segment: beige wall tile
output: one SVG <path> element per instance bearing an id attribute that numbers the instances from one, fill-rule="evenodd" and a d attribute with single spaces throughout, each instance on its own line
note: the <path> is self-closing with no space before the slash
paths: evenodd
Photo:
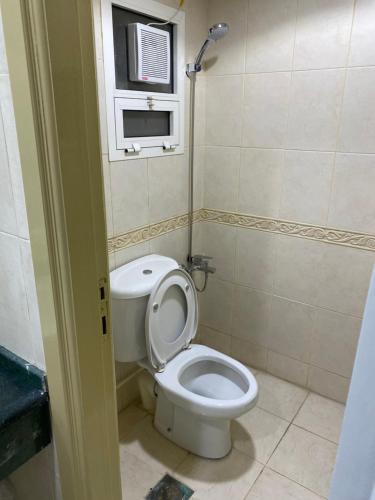
<path id="1" fill-rule="evenodd" d="M 278 297 L 272 297 L 270 329 L 268 347 L 272 350 L 298 360 L 308 362 L 309 360 L 309 350 L 313 328 L 314 308 L 305 304 L 294 302 Z"/>
<path id="2" fill-rule="evenodd" d="M 6 75 L 0 75 L 0 106 L 3 129 L 2 137 L 0 140 L 2 144 L 1 148 L 6 147 L 6 154 L 11 183 L 11 188 L 13 196 L 13 201 L 17 224 L 17 230 L 16 234 L 21 237 L 29 239 L 29 233 L 23 182 L 20 160 L 16 127 L 14 115 L 13 104 L 9 77 Z M 6 158 L 2 154 L 2 159 L 1 163 L 6 162 Z"/>
<path id="3" fill-rule="evenodd" d="M 320 263 L 320 267 L 316 269 L 318 288 L 316 305 L 340 312 L 357 316 L 362 315 L 367 295 L 370 277 L 375 260 L 375 253 L 336 245 L 331 245 L 323 244 L 323 257 Z"/>
<path id="4" fill-rule="evenodd" d="M 136 363 L 130 362 L 124 363 L 126 362 L 119 362 L 115 361 L 115 363 L 116 381 L 119 382 L 123 380 L 133 374 L 137 371 L 139 370 L 139 365 Z"/>
<path id="5" fill-rule="evenodd" d="M 150 246 L 150 242 L 148 241 L 118 251 L 114 253 L 115 257 L 116 267 L 119 267 L 137 258 L 139 258 L 151 253 Z"/>
<path id="6" fill-rule="evenodd" d="M 282 172 L 282 190 L 279 214 L 280 218 L 300 222 L 321 225 L 325 225 L 327 220 L 329 202 L 334 158 L 334 153 L 328 153 L 305 151 L 286 151 L 284 164 Z"/>
<path id="7" fill-rule="evenodd" d="M 216 77 L 207 77 L 206 102 L 206 144 L 214 146 L 240 146 L 241 142 L 241 132 L 242 128 L 241 119 L 241 115 L 243 88 L 243 80 L 242 76 L 220 76 Z"/>
<path id="8" fill-rule="evenodd" d="M 275 243 L 275 235 L 270 233 L 242 228 L 237 230 L 237 244 L 236 267 L 236 282 L 244 285 L 264 291 L 272 292 L 273 288 L 275 257 L 276 246 Z"/>
<path id="9" fill-rule="evenodd" d="M 6 59 L 5 45 L 3 33 L 3 29 L 2 22 L 0 22 L 0 74 L 7 74 L 8 72 L 7 57 Z"/>
<path id="10" fill-rule="evenodd" d="M 0 282 L 2 285 L 0 288 L 0 324 L 7 326 L 1 330 L 1 345 L 27 360 L 31 363 L 35 361 L 33 339 L 30 335 L 28 307 L 25 282 L 23 272 L 23 268 L 21 256 L 21 240 L 16 237 L 2 233 L 0 233 Z"/>
<path id="11" fill-rule="evenodd" d="M 96 64 L 97 68 L 97 76 L 98 98 L 98 104 L 100 120 L 99 124 L 101 141 L 101 148 L 102 154 L 109 154 L 108 141 L 107 123 L 106 108 L 106 101 L 105 82 L 104 63 L 102 59 L 97 56 L 97 60 Z M 97 0 L 93 3 L 97 6 L 100 2 Z M 94 14 L 94 21 L 96 18 L 96 11 Z M 97 50 L 101 51 L 101 45 Z M 98 37 L 97 32 L 95 32 L 95 36 Z"/>
<path id="12" fill-rule="evenodd" d="M 231 336 L 201 325 L 199 328 L 199 342 L 227 355 L 231 355 Z"/>
<path id="13" fill-rule="evenodd" d="M 110 272 L 116 268 L 116 264 L 115 253 L 110 253 L 112 254 L 108 254 L 108 266 L 109 272 Z"/>
<path id="14" fill-rule="evenodd" d="M 170 257 L 174 259 L 180 264 L 186 264 L 186 259 L 188 252 L 188 239 L 187 228 L 180 228 L 182 229 L 175 230 L 158 237 L 150 240 L 150 252 L 161 255 Z"/>
<path id="15" fill-rule="evenodd" d="M 206 147 L 204 178 L 204 207 L 232 211 L 236 211 L 238 207 L 239 173 L 240 167 L 240 148 L 216 147 Z"/>
<path id="16" fill-rule="evenodd" d="M 332 197 L 328 221 L 328 225 L 349 230 L 362 232 L 375 233 L 375 198 L 373 195 L 373 188 L 375 184 L 375 155 L 345 154 L 337 154 L 336 161 L 332 192 Z"/>
<path id="17" fill-rule="evenodd" d="M 310 366 L 308 380 L 308 386 L 311 390 L 329 398 L 342 403 L 346 402 L 350 381 L 350 379 L 334 374 L 316 367 Z"/>
<path id="18" fill-rule="evenodd" d="M 0 231 L 16 235 L 18 234 L 18 230 L 14 202 L 10 172 L 8 162 L 8 158 L 5 137 L 2 119 L 0 119 L 0 174 L 1 178 L 0 189 Z"/>
<path id="19" fill-rule="evenodd" d="M 204 194 L 204 186 L 205 164 L 205 147 L 196 147 L 194 153 L 194 169 L 193 173 L 194 181 L 194 210 L 199 210 L 197 209 L 203 208 Z M 185 151 L 187 163 L 189 160 L 188 154 L 189 154 L 188 150 Z"/>
<path id="20" fill-rule="evenodd" d="M 375 3 L 371 0 L 356 0 L 355 13 L 352 30 L 349 64 L 353 66 L 358 66 L 375 65 L 375 54 L 373 49 L 375 42 L 375 26 L 374 22 L 375 16 Z"/>
<path id="21" fill-rule="evenodd" d="M 188 206 L 188 163 L 185 155 L 172 155 L 174 156 L 150 158 L 148 161 L 148 179 L 149 199 L 150 223 L 155 223 L 167 218 L 185 213 Z"/>
<path id="22" fill-rule="evenodd" d="M 108 156 L 103 154 L 102 159 L 102 166 L 104 186 L 105 208 L 107 235 L 108 239 L 114 235 L 113 219 L 112 200 L 111 186 L 110 167 L 108 160 Z"/>
<path id="23" fill-rule="evenodd" d="M 233 304 L 233 315 L 231 331 L 232 336 L 243 339 L 264 347 L 268 347 L 269 338 L 270 318 L 271 303 L 272 295 L 245 287 L 239 286 L 235 286 Z"/>
<path id="24" fill-rule="evenodd" d="M 209 263 L 217 268 L 216 269 L 215 277 L 223 280 L 234 281 L 235 267 L 236 235 L 236 228 L 225 225 L 205 222 L 202 235 L 202 244 L 206 255 L 213 257 L 213 261 Z"/>
<path id="25" fill-rule="evenodd" d="M 302 149 L 324 151 L 333 151 L 336 146 L 337 134 L 342 96 L 344 86 L 345 70 L 338 69 L 336 70 L 308 71 L 294 72 L 292 80 L 292 91 L 290 105 L 287 145 L 289 149 Z"/>
<path id="26" fill-rule="evenodd" d="M 313 334 L 311 341 L 310 362 L 318 367 L 323 368 L 331 372 L 347 377 L 351 377 L 352 370 L 361 326 L 361 319 L 322 309 L 317 309 L 315 313 Z"/>
<path id="27" fill-rule="evenodd" d="M 202 296 L 200 315 L 202 324 L 224 333 L 230 333 L 231 325 L 233 302 L 233 285 L 230 283 L 218 280 L 210 276 L 206 291 Z"/>
<path id="28" fill-rule="evenodd" d="M 286 236 L 277 236 L 277 251 L 275 273 L 275 283 L 274 290 L 277 295 L 309 304 L 316 305 L 319 289 L 319 285 L 317 277 L 317 271 L 321 266 L 325 245 L 324 243 Z"/>
<path id="29" fill-rule="evenodd" d="M 128 161 L 111 162 L 110 166 L 110 172 L 113 216 L 114 234 L 118 235 L 128 231 L 149 224 L 149 219 L 147 170 L 147 160 L 134 160 Z"/>
<path id="30" fill-rule="evenodd" d="M 375 68 L 371 67 L 367 68 L 358 68 L 348 69 L 343 105 L 341 127 L 338 147 L 339 151 L 346 152 L 375 153 Z"/>
<path id="31" fill-rule="evenodd" d="M 276 376 L 302 386 L 306 386 L 307 382 L 308 370 L 308 365 L 304 363 L 290 358 L 274 352 L 269 350 L 267 356 L 267 371 L 272 374 Z"/>
<path id="32" fill-rule="evenodd" d="M 311 433 L 292 425 L 287 432 L 270 461 L 268 465 L 270 468 L 322 496 L 328 498 L 331 477 L 335 461 L 337 446 L 334 444 Z"/>
<path id="33" fill-rule="evenodd" d="M 241 149 L 241 160 L 240 177 L 239 200 L 238 207 L 240 212 L 267 217 L 277 217 L 279 212 L 279 208 L 281 188 L 281 176 L 284 159 L 283 151 L 279 150 L 257 149 Z"/>
<path id="34" fill-rule="evenodd" d="M 287 124 L 288 106 L 291 78 L 290 72 L 278 72 L 276 73 L 248 74 L 244 78 L 243 126 L 242 137 L 242 146 L 247 147 L 280 148 L 285 146 Z"/>
<path id="35" fill-rule="evenodd" d="M 33 350 L 33 359 L 25 358 L 31 361 L 42 370 L 45 370 L 45 360 L 43 343 L 43 339 L 41 333 L 41 326 L 40 322 L 39 309 L 32 257 L 30 241 L 28 240 L 19 239 L 23 275 L 27 306 L 27 323 L 21 331 L 16 333 L 21 336 L 21 343 L 30 343 Z"/>
<path id="36" fill-rule="evenodd" d="M 300 0 L 299 3 L 294 56 L 294 69 L 312 69 L 341 67 L 346 65 L 348 53 L 353 10 L 354 0 Z"/>
<path id="37" fill-rule="evenodd" d="M 207 35 L 207 27 L 208 21 L 207 17 L 208 13 L 208 2 L 200 0 L 191 0 L 185 4 L 185 33 L 186 37 L 185 52 L 186 61 L 189 62 L 193 61 Z"/>
<path id="38" fill-rule="evenodd" d="M 229 24 L 229 31 L 227 35 L 216 44 L 211 47 L 206 59 L 205 68 L 208 74 L 220 75 L 231 74 L 238 74 L 244 72 L 245 45 L 246 25 L 246 19 L 248 4 L 248 0 L 232 0 L 229 2 L 226 0 L 210 0 L 208 3 L 208 26 L 220 22 L 225 22 Z"/>
<path id="39" fill-rule="evenodd" d="M 231 355 L 236 359 L 249 366 L 261 369 L 265 369 L 267 360 L 267 350 L 259 345 L 234 337 L 232 337 L 231 346 Z"/>
<path id="40" fill-rule="evenodd" d="M 293 52 L 297 4 L 296 0 L 280 0 L 276 2 L 273 0 L 250 0 L 249 5 L 246 52 L 246 72 L 251 73 L 292 70 Z"/>
<path id="41" fill-rule="evenodd" d="M 300 410 L 293 423 L 296 425 L 338 444 L 340 435 L 342 422 L 345 408 L 343 404 L 330 400 L 313 393 L 310 393 L 307 399 Z"/>
<path id="42" fill-rule="evenodd" d="M 194 136 L 195 146 L 204 146 L 206 142 L 205 138 L 206 128 L 206 80 L 205 73 L 200 73 L 196 79 L 195 94 L 195 111 Z M 187 78 L 185 82 L 185 132 L 184 130 L 186 148 L 189 148 L 189 121 L 190 117 L 189 113 L 190 109 L 190 80 Z"/>

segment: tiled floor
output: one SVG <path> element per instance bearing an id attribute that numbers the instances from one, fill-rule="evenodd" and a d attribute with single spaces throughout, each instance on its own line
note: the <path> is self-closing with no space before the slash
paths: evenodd
<path id="1" fill-rule="evenodd" d="M 328 497 L 330 480 L 334 464 L 343 414 L 344 406 L 262 372 L 251 370 L 256 374 L 259 385 L 259 398 L 257 406 L 234 422 L 232 430 L 233 449 L 228 456 L 220 460 L 205 460 L 189 453 L 170 442 L 154 429 L 151 416 L 134 404 L 119 415 L 121 464 L 123 485 L 123 499 L 128 500 L 141 500 L 166 472 L 188 485 L 195 492 L 192 498 L 198 500 L 314 500 Z"/>

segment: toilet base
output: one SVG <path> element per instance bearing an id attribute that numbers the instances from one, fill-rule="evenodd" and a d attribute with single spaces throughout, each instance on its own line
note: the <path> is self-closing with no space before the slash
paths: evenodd
<path id="1" fill-rule="evenodd" d="M 215 459 L 221 458 L 228 454 L 232 448 L 229 419 L 208 418 L 191 412 L 175 405 L 167 399 L 164 392 L 159 385 L 154 422 L 156 429 L 168 439 L 185 449 L 201 457 Z"/>

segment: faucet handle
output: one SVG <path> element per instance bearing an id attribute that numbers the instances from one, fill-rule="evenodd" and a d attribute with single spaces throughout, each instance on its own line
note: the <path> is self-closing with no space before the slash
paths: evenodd
<path id="1" fill-rule="evenodd" d="M 195 256 L 194 254 L 192 258 L 194 262 L 202 262 L 210 260 L 214 259 L 213 258 L 212 256 L 209 256 L 201 254 L 196 254 Z"/>

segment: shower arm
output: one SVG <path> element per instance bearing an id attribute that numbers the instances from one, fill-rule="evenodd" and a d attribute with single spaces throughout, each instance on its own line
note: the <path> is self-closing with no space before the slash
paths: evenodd
<path id="1" fill-rule="evenodd" d="M 191 63 L 187 64 L 186 69 L 186 73 L 189 78 L 190 78 L 192 73 L 196 73 L 201 71 L 202 69 L 201 63 L 203 58 L 204 54 L 208 48 L 213 42 L 213 40 L 208 38 L 209 39 L 206 39 L 201 48 L 194 62 L 195 63 Z"/>

